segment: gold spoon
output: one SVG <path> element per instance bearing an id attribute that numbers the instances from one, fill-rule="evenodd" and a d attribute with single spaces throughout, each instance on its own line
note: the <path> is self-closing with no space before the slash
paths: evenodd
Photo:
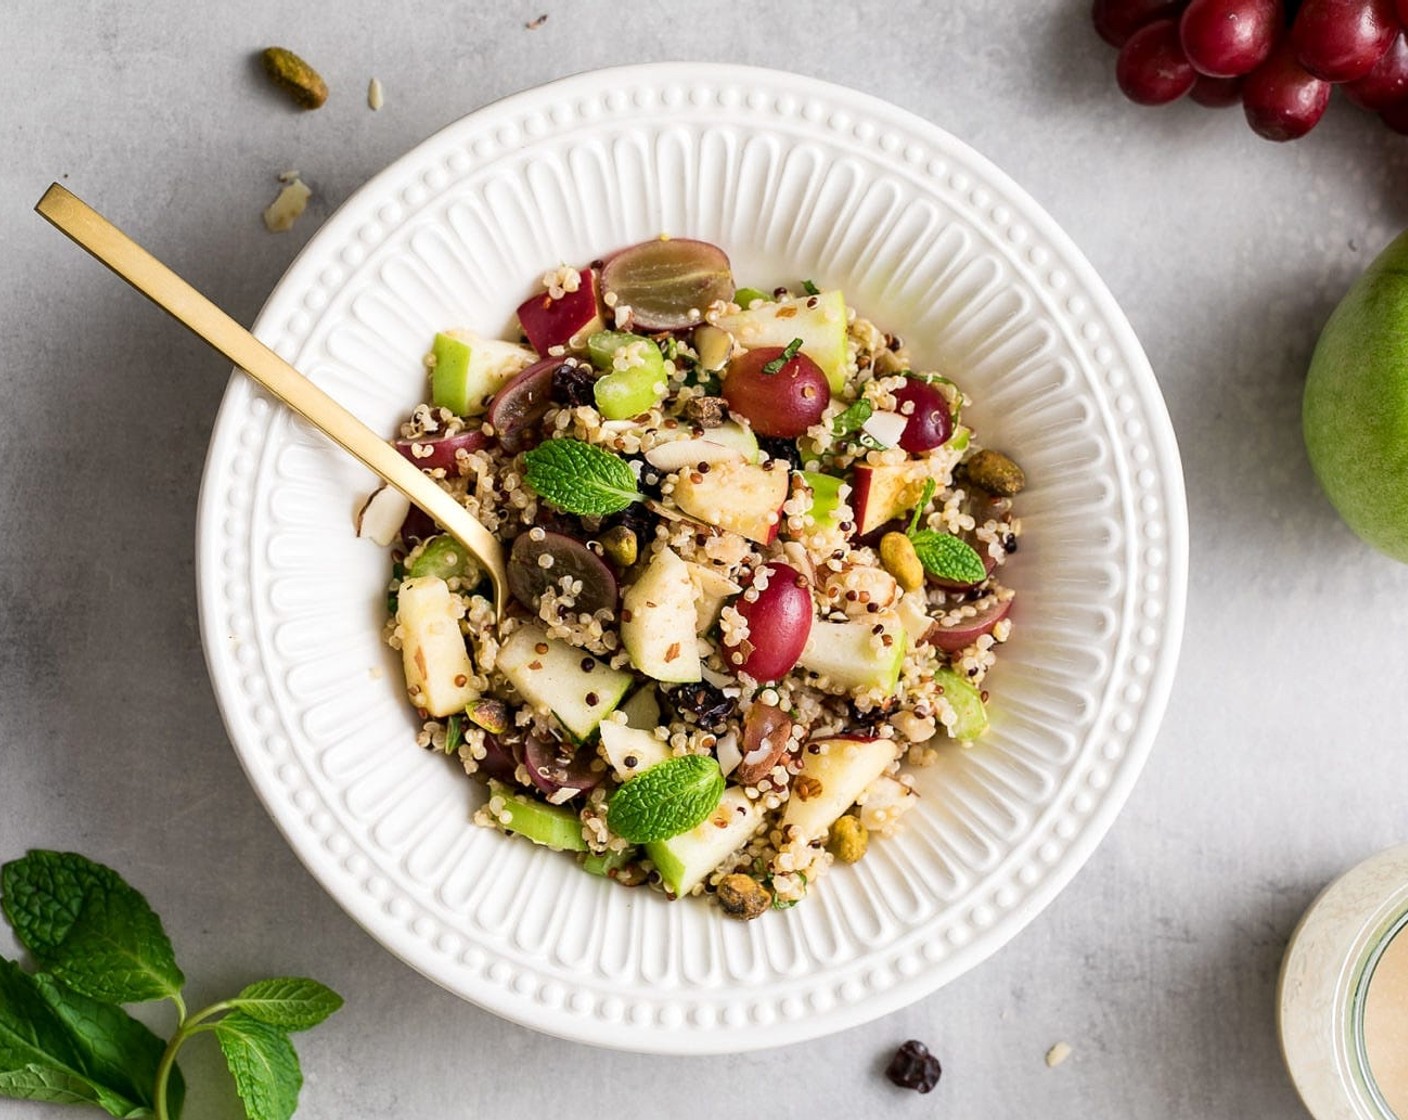
<path id="1" fill-rule="evenodd" d="M 502 545 L 474 516 L 384 440 L 256 338 L 222 310 L 67 189 L 54 182 L 35 207 L 37 212 L 124 280 L 251 376 L 254 380 L 408 498 L 476 556 L 492 577 L 497 616 L 503 618 L 508 591 Z"/>

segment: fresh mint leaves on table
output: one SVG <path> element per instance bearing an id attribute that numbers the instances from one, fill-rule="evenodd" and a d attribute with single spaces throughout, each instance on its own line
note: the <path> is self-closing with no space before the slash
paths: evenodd
<path id="1" fill-rule="evenodd" d="M 609 802 L 607 822 L 609 829 L 629 842 L 639 844 L 668 839 L 693 829 L 716 808 L 724 792 L 725 780 L 716 761 L 710 756 L 681 756 L 658 763 L 624 784 Z"/>
<path id="2" fill-rule="evenodd" d="M 978 583 L 988 577 L 987 569 L 978 553 L 966 542 L 953 535 L 919 527 L 923 510 L 929 505 L 936 488 L 935 480 L 929 479 L 925 484 L 921 498 L 916 506 L 907 530 L 907 534 L 925 571 L 937 578 L 961 584 Z"/>
<path id="3" fill-rule="evenodd" d="M 540 497 L 567 512 L 585 516 L 604 516 L 619 512 L 643 497 L 637 488 L 635 475 L 624 459 L 602 448 L 569 438 L 548 440 L 525 454 L 527 483 Z"/>
<path id="4" fill-rule="evenodd" d="M 250 1120 L 287 1120 L 295 1111 L 303 1077 L 288 1032 L 312 1028 L 341 1007 L 342 998 L 320 983 L 303 977 L 257 981 L 235 996 L 188 1015 L 181 993 L 185 980 L 160 920 L 143 897 L 114 871 L 75 853 L 36 850 L 0 868 L 0 908 L 41 972 L 27 973 L 17 964 L 0 957 L 0 1096 L 50 1102 L 94 1105 L 117 1117 L 174 1120 L 181 1114 L 186 1088 L 175 1059 L 183 1044 L 197 1033 L 215 1034 Z M 169 998 L 178 1012 L 177 1030 L 166 1042 L 118 1005 Z"/>

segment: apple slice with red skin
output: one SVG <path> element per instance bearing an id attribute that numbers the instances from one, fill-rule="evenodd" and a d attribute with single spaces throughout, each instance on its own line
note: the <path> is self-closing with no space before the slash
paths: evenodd
<path id="1" fill-rule="evenodd" d="M 491 439 L 476 427 L 450 435 L 438 436 L 426 436 L 414 439 L 398 439 L 392 442 L 395 449 L 414 465 L 423 470 L 442 468 L 448 472 L 455 472 L 457 468 L 457 455 L 458 451 L 472 452 L 487 446 Z"/>
<path id="2" fill-rule="evenodd" d="M 914 474 L 911 463 L 878 466 L 858 465 L 853 468 L 851 503 L 855 518 L 857 536 L 864 537 L 885 523 L 898 518 L 911 511 L 922 495 L 924 478 Z"/>
<path id="3" fill-rule="evenodd" d="M 590 335 L 605 328 L 600 309 L 597 273 L 589 268 L 580 271 L 581 282 L 577 290 L 555 298 L 547 291 L 537 293 L 521 304 L 517 310 L 518 320 L 532 348 L 545 357 L 552 346 L 561 346 L 571 349 L 582 349 Z"/>
<path id="4" fill-rule="evenodd" d="M 925 641 L 950 654 L 972 645 L 980 637 L 991 632 L 999 622 L 1008 616 L 1013 602 L 1011 597 L 978 610 L 975 615 L 963 618 L 952 625 L 945 625 L 936 619 L 925 636 Z"/>

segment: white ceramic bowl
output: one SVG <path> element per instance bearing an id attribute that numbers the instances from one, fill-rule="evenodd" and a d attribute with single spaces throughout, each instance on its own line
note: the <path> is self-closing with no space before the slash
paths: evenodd
<path id="1" fill-rule="evenodd" d="M 802 906 L 739 925 L 708 906 L 620 888 L 581 873 L 570 859 L 469 824 L 479 791 L 450 761 L 418 750 L 394 655 L 381 644 L 387 557 L 351 532 L 353 506 L 373 480 L 236 374 L 210 444 L 199 519 L 199 593 L 205 648 L 226 727 L 249 777 L 289 842 L 330 893 L 385 946 L 449 989 L 512 1020 L 562 1036 L 611 1047 L 674 1053 L 728 1052 L 796 1041 L 859 1023 L 917 999 L 981 961 L 1031 920 L 1087 859 L 1125 800 L 1155 736 L 1177 658 L 1186 584 L 1186 513 L 1176 446 L 1158 389 L 1135 336 L 1099 278 L 1051 218 L 1001 172 L 942 130 L 890 105 L 836 86 L 762 69 L 665 63 L 585 74 L 512 97 L 447 127 L 369 182 L 320 230 L 271 295 L 255 329 L 276 350 L 387 436 L 424 391 L 421 358 L 435 330 L 461 324 L 499 333 L 543 270 L 665 232 L 716 241 L 730 252 L 739 281 L 762 287 L 805 279 L 843 288 L 851 304 L 905 338 L 922 363 L 949 369 L 977 402 L 969 415 L 987 445 L 1011 450 L 1032 480 L 1020 503 L 1026 534 L 1006 577 L 1019 593 L 1014 637 L 990 679 L 992 730 L 982 744 L 921 773 L 923 800 L 899 838 L 875 844 L 863 863 L 831 873 Z"/>

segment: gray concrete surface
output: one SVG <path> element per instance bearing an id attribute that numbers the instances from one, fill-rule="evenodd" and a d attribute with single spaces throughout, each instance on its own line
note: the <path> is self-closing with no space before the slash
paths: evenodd
<path id="1" fill-rule="evenodd" d="M 1233 112 L 1131 107 L 1113 86 L 1113 54 L 1090 31 L 1086 0 L 718 3 L 546 0 L 467 4 L 350 0 L 327 4 L 10 0 L 0 8 L 0 760 L 0 860 L 36 846 L 79 849 L 119 867 L 163 913 L 200 1002 L 269 972 L 316 974 L 346 994 L 346 1010 L 300 1042 L 307 1079 L 300 1117 L 701 1118 L 746 1112 L 765 1117 L 1301 1118 L 1304 1114 L 1279 1063 L 1272 998 L 1281 950 L 1298 914 L 1328 877 L 1405 835 L 1408 570 L 1361 547 L 1317 493 L 1298 431 L 1300 382 L 1317 330 L 1348 281 L 1408 218 L 1408 142 L 1342 103 L 1307 141 L 1284 147 L 1257 140 Z M 509 1026 L 441 991 L 373 943 L 316 885 L 285 845 L 243 778 L 218 719 L 200 653 L 194 606 L 193 531 L 202 456 L 228 368 L 48 229 L 29 209 L 52 178 L 79 189 L 245 322 L 328 211 L 377 170 L 437 127 L 500 96 L 583 68 L 671 57 L 747 62 L 793 69 L 876 93 L 941 124 L 997 161 L 1053 213 L 1101 271 L 1142 338 L 1168 400 L 1187 466 L 1194 571 L 1183 660 L 1159 745 L 1125 812 L 1085 871 L 1042 917 L 990 962 L 904 1012 L 807 1046 L 720 1059 L 662 1059 L 601 1052 Z M 250 56 L 273 41 L 296 47 L 324 69 L 336 96 L 321 113 L 297 115 L 263 86 Z M 926 1039 L 946 1063 L 942 1086 L 926 1099 L 894 1091 L 879 1074 L 886 1055 L 906 1037 Z M 319 202 L 291 235 L 268 236 L 257 221 L 279 171 L 294 165 L 315 185 Z M 213 1047 L 200 1040 L 186 1058 L 193 1118 L 239 1116 Z M 61 1111 L 0 1101 L 0 1116 L 29 1120 Z M 386 108 L 370 114 L 363 93 L 372 74 L 385 83 Z M 1042 1054 L 1059 1039 L 1075 1047 L 1068 1063 L 1049 1071 Z"/>

